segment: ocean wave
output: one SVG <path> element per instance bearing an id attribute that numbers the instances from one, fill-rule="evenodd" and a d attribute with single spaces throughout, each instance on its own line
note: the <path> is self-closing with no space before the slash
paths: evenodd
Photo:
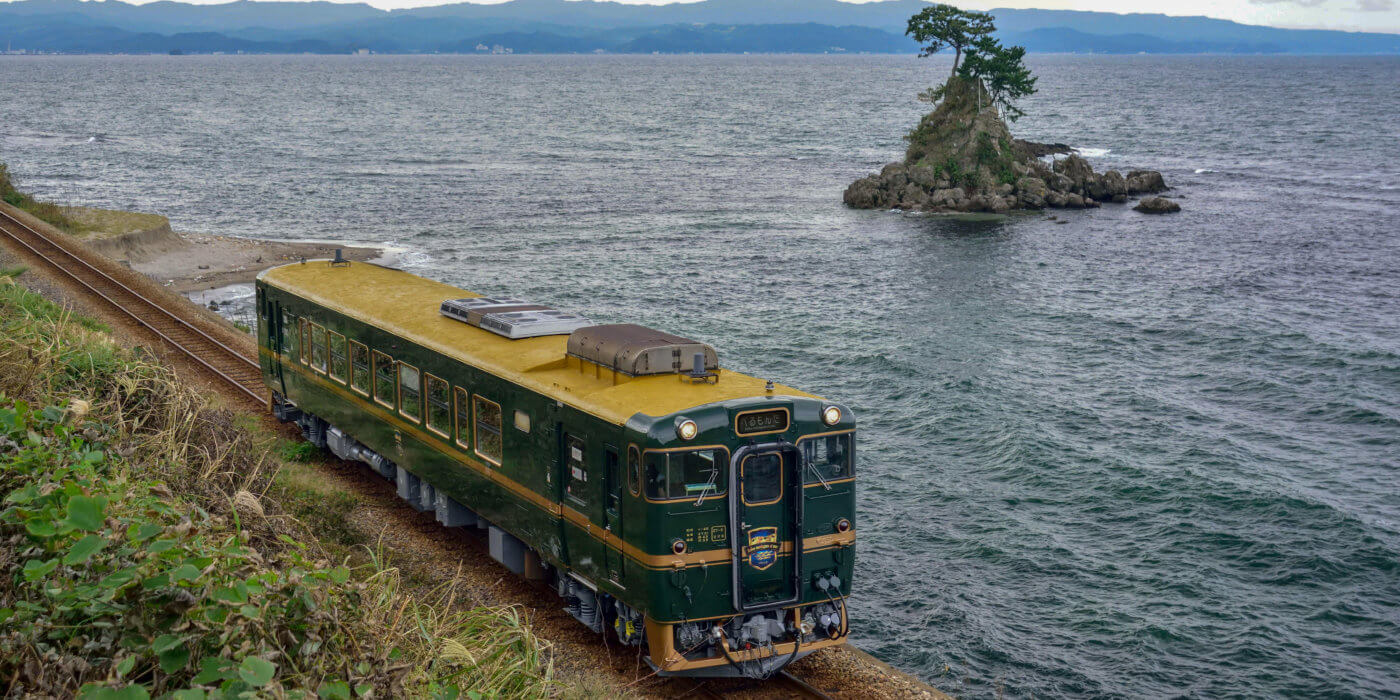
<path id="1" fill-rule="evenodd" d="M 1214 169 L 1202 168 L 1198 168 L 1193 170 L 1193 174 L 1202 174 L 1217 173 L 1218 171 Z"/>
<path id="2" fill-rule="evenodd" d="M 1103 157 L 1109 155 L 1112 149 L 1102 148 L 1077 147 L 1073 149 L 1082 157 Z"/>

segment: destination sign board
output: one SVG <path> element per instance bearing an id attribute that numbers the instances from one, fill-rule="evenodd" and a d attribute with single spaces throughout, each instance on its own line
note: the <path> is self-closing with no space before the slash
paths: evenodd
<path id="1" fill-rule="evenodd" d="M 740 435 L 745 435 L 759 433 L 778 432 L 788 429 L 788 412 L 783 409 L 770 410 L 745 413 L 738 417 L 736 423 L 736 432 Z"/>

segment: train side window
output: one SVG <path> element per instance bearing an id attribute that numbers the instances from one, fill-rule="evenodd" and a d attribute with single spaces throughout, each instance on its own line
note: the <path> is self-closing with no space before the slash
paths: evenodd
<path id="1" fill-rule="evenodd" d="M 317 324 L 312 323 L 311 326 L 311 365 L 313 369 L 323 373 L 327 372 L 327 332 L 325 328 Z"/>
<path id="2" fill-rule="evenodd" d="M 310 322 L 305 318 L 300 318 L 300 363 L 309 365 L 311 353 L 311 337 Z"/>
<path id="3" fill-rule="evenodd" d="M 566 492 L 571 499 L 580 504 L 587 504 L 587 489 L 588 475 L 586 459 L 586 444 L 580 437 L 565 434 L 565 446 L 568 477 L 566 481 Z"/>
<path id="4" fill-rule="evenodd" d="M 398 366 L 398 377 L 399 385 L 398 398 L 399 412 L 415 422 L 421 422 L 422 414 L 422 402 L 421 377 L 418 368 L 399 361 Z"/>
<path id="5" fill-rule="evenodd" d="M 396 388 L 396 367 L 392 357 L 375 349 L 373 353 L 373 362 L 374 380 L 373 385 L 375 401 L 392 409 L 394 407 Z"/>
<path id="6" fill-rule="evenodd" d="M 677 500 L 688 499 L 699 500 L 723 495 L 728 487 L 724 478 L 724 454 L 721 450 L 708 449 L 671 453 L 648 453 L 645 462 L 645 490 L 647 498 L 653 500 Z"/>
<path id="7" fill-rule="evenodd" d="M 628 470 L 629 490 L 635 496 L 640 494 L 641 482 L 641 456 L 639 448 L 635 446 L 630 446 L 628 452 Z"/>
<path id="8" fill-rule="evenodd" d="M 528 413 L 517 408 L 513 413 L 513 419 L 514 427 L 518 430 L 525 433 L 529 433 L 531 428 L 531 419 Z"/>
<path id="9" fill-rule="evenodd" d="M 351 358 L 351 386 L 356 392 L 369 396 L 371 383 L 370 355 L 367 346 L 355 341 L 349 341 Z"/>
<path id="10" fill-rule="evenodd" d="M 475 453 L 499 467 L 502 462 L 502 445 L 501 424 L 502 414 L 500 405 L 475 394 L 473 400 Z"/>
<path id="11" fill-rule="evenodd" d="M 447 437 L 451 428 L 451 403 L 450 386 L 448 382 L 433 375 L 424 373 L 427 392 L 427 427 L 434 432 Z"/>
<path id="12" fill-rule="evenodd" d="M 469 435 L 470 431 L 470 402 L 468 390 L 457 386 L 454 390 L 455 418 L 455 426 L 456 442 L 463 447 L 470 447 Z"/>
<path id="13" fill-rule="evenodd" d="M 849 478 L 853 473 L 853 463 L 852 434 L 848 434 L 824 436 L 802 439 L 799 444 L 803 452 L 804 460 L 806 464 L 805 484 L 821 483 L 823 479 L 827 481 Z"/>
<path id="14" fill-rule="evenodd" d="M 347 348 L 345 335 L 332 331 L 328 331 L 329 339 L 329 376 L 333 379 L 344 382 L 347 376 Z"/>

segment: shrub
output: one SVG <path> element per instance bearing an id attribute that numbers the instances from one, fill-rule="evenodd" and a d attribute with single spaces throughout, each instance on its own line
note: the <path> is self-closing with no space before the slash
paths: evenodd
<path id="1" fill-rule="evenodd" d="M 244 694 L 294 697 L 409 696 L 467 696 L 537 697 L 553 691 L 547 649 L 513 608 L 462 608 L 452 585 L 416 597 L 405 591 L 400 575 L 378 551 L 333 563 L 322 545 L 274 499 L 277 466 L 270 441 L 255 439 L 228 410 L 211 408 L 199 391 L 178 381 L 169 369 L 112 345 L 108 339 L 74 324 L 72 314 L 32 313 L 41 303 L 0 293 L 0 535 L 9 545 L 0 556 L 0 670 L 12 694 L 90 697 L 229 697 Z M 108 357 L 74 373 L 71 357 Z"/>

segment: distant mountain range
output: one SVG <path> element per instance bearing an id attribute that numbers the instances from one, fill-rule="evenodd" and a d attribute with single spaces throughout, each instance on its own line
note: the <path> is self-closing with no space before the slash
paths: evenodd
<path id="1" fill-rule="evenodd" d="M 730 53 L 753 52 L 804 53 L 910 53 L 916 45 L 903 35 L 906 19 L 927 4 L 921 0 L 886 0 L 859 4 L 827 0 L 712 0 L 664 5 L 634 5 L 586 0 L 511 0 L 496 5 L 462 3 L 387 12 L 362 3 L 238 1 L 214 5 L 196 5 L 164 0 L 136 6 L 116 0 L 21 0 L 0 3 L 0 49 L 33 52 L 98 53 L 347 53 L 364 50 L 380 53 L 466 53 L 509 50 L 514 53 Z M 1199 17 L 1047 10 L 992 9 L 1002 40 L 1038 52 L 1081 53 L 1400 54 L 1400 35 L 1316 30 L 1287 30 Z"/>

